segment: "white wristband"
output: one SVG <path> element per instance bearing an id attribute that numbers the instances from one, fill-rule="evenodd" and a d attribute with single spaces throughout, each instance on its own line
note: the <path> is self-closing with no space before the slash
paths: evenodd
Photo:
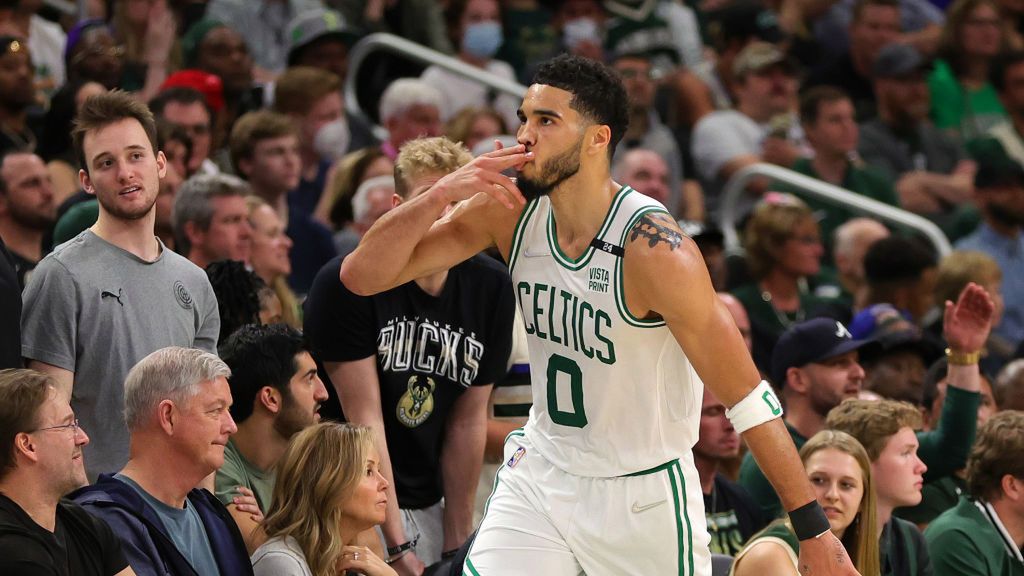
<path id="1" fill-rule="evenodd" d="M 726 415 L 732 423 L 737 433 L 741 434 L 754 427 L 782 416 L 783 412 L 780 402 L 770 384 L 763 379 L 748 395 L 730 409 L 726 410 Z"/>

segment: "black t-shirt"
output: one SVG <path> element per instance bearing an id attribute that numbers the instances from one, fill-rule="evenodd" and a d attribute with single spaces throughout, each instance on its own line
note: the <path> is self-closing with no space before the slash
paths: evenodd
<path id="1" fill-rule="evenodd" d="M 12 254 L 8 250 L 0 237 L 0 369 L 22 367 L 20 321 L 22 308 L 21 287 L 18 279 L 16 262 Z"/>
<path id="2" fill-rule="evenodd" d="M 712 493 L 704 495 L 705 510 L 708 529 L 711 536 L 710 548 L 712 553 L 734 556 L 740 551 L 751 536 L 762 529 L 767 525 L 760 508 L 745 489 L 719 473 L 715 475 Z"/>
<path id="3" fill-rule="evenodd" d="M 443 495 L 440 460 L 447 418 L 456 400 L 468 386 L 491 384 L 505 375 L 511 344 L 514 310 L 514 297 L 510 278 L 503 265 L 482 254 L 451 268 L 439 297 L 428 295 L 414 281 L 372 297 L 356 296 L 339 281 L 341 258 L 332 259 L 316 276 L 305 306 L 305 331 L 320 362 L 339 362 L 361 360 L 376 354 L 381 393 L 381 409 L 399 503 L 402 508 L 420 509 L 438 502 Z"/>
<path id="4" fill-rule="evenodd" d="M 57 508 L 55 531 L 52 533 L 35 523 L 19 505 L 0 493 L 0 574 L 24 576 L 113 576 L 128 567 L 120 542 L 108 525 L 69 500 L 61 500 Z"/>

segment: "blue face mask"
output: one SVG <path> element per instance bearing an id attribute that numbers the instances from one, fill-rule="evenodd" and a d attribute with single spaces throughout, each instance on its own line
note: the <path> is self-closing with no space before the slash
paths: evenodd
<path id="1" fill-rule="evenodd" d="M 501 24 L 496 21 L 487 21 L 470 24 L 465 28 L 462 40 L 462 49 L 471 56 L 482 59 L 489 59 L 495 54 L 503 42 L 503 35 Z"/>

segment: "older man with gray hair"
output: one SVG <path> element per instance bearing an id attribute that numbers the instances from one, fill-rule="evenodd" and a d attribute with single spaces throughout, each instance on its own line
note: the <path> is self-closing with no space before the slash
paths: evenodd
<path id="1" fill-rule="evenodd" d="M 139 575 L 253 575 L 242 536 L 226 508 L 209 491 L 195 487 L 223 464 L 225 446 L 229 436 L 238 430 L 228 410 L 232 402 L 229 384 L 230 368 L 215 355 L 195 349 L 168 347 L 149 354 L 130 370 L 125 383 L 125 417 L 130 433 L 130 460 L 118 474 L 102 474 L 97 483 L 72 494 L 72 498 L 92 514 L 106 521 L 120 538 L 132 569 Z"/>
<path id="2" fill-rule="evenodd" d="M 442 126 L 440 118 L 440 112 L 442 105 L 442 95 L 436 88 L 418 79 L 402 78 L 392 82 L 382 94 L 379 106 L 379 117 L 382 124 L 388 131 L 389 137 L 381 146 L 383 152 L 393 161 L 397 158 L 399 149 L 408 141 L 421 137 L 434 137 L 442 135 Z"/>
<path id="3" fill-rule="evenodd" d="M 174 200 L 172 222 L 176 248 L 192 262 L 204 270 L 211 262 L 227 259 L 247 262 L 250 256 L 252 231 L 248 219 L 248 211 L 245 198 L 253 192 L 246 182 L 235 176 L 225 174 L 195 175 L 181 185 Z"/>

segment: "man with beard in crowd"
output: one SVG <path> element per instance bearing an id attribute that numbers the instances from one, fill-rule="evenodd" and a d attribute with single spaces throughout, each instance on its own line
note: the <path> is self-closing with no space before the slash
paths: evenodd
<path id="1" fill-rule="evenodd" d="M 12 36 L 0 36 L 0 154 L 11 150 L 34 151 L 36 147 L 36 137 L 28 124 L 28 111 L 35 99 L 34 84 L 34 71 L 27 44 Z"/>
<path id="2" fill-rule="evenodd" d="M 225 448 L 224 463 L 216 473 L 216 495 L 227 508 L 238 525 L 250 554 L 265 540 L 265 535 L 250 513 L 240 511 L 235 501 L 239 487 L 253 491 L 261 511 L 265 512 L 270 506 L 276 476 L 274 468 L 294 434 L 319 421 L 319 407 L 329 396 L 317 373 L 317 367 L 300 332 L 284 324 L 262 325 L 251 324 L 240 327 L 220 348 L 222 358 L 231 370 L 229 381 L 233 403 L 229 409 L 239 429 L 228 440 Z"/>
<path id="3" fill-rule="evenodd" d="M 13 258 L 20 285 L 25 286 L 28 274 L 43 256 L 43 238 L 46 232 L 54 223 L 56 207 L 50 176 L 45 164 L 39 156 L 28 152 L 14 152 L 4 155 L 0 152 L 0 234 Z"/>
<path id="4" fill-rule="evenodd" d="M 1008 156 L 998 142 L 991 139 L 972 143 L 971 151 L 978 161 L 978 172 L 975 178 L 975 198 L 982 215 L 982 222 L 974 232 L 956 243 L 956 250 L 975 250 L 987 254 L 997 262 L 1003 274 L 1002 291 L 1005 306 L 1002 319 L 993 332 L 1013 343 L 1021 343 L 1024 339 L 1024 236 L 1021 232 L 1024 227 L 1024 168 Z"/>

